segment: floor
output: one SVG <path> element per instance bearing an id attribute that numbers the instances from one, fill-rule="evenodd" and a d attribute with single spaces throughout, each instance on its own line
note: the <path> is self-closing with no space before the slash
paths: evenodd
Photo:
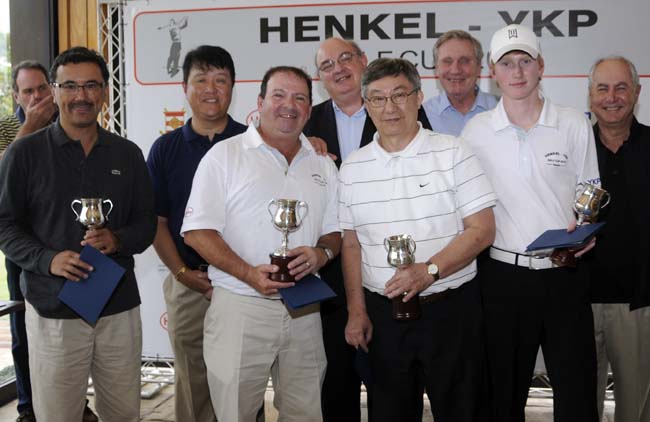
<path id="1" fill-rule="evenodd" d="M 173 386 L 168 385 L 150 399 L 142 399 L 142 421 L 151 422 L 174 422 L 173 409 Z M 552 422 L 552 399 L 539 397 L 541 398 L 529 398 L 526 412 L 526 422 Z M 15 401 L 0 408 L 0 422 L 11 422 L 15 421 L 16 415 L 15 407 L 17 403 Z M 272 405 L 273 395 L 272 389 L 266 392 L 266 422 L 277 422 L 277 413 Z M 614 422 L 613 415 L 614 405 L 612 401 L 606 401 L 606 414 L 603 422 Z M 430 412 L 425 409 L 425 416 L 422 422 L 433 422 Z M 428 410 L 428 401 L 426 401 L 425 406 Z M 364 413 L 363 422 L 367 420 Z M 92 397 L 89 398 L 92 406 Z"/>

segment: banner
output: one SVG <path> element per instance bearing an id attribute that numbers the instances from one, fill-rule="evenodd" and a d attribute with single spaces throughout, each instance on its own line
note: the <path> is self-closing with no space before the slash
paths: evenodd
<path id="1" fill-rule="evenodd" d="M 183 124 L 192 114 L 182 92 L 182 61 L 186 52 L 202 44 L 220 45 L 232 54 L 236 70 L 236 81 L 230 113 L 237 121 L 250 123 L 256 119 L 256 101 L 262 76 L 269 67 L 277 65 L 294 65 L 317 78 L 314 57 L 320 43 L 329 36 L 355 39 L 370 61 L 379 57 L 401 57 L 415 63 L 423 80 L 424 99 L 440 94 L 434 75 L 432 47 L 443 32 L 453 29 L 464 29 L 481 41 L 486 52 L 493 32 L 511 22 L 533 27 L 540 39 L 545 66 L 542 88 L 552 101 L 588 112 L 587 86 L 589 69 L 597 58 L 613 54 L 626 56 L 636 65 L 643 82 L 650 76 L 650 58 L 645 44 L 650 37 L 650 29 L 646 22 L 650 9 L 649 0 L 537 1 L 510 0 L 492 1 L 342 1 L 338 0 L 283 3 L 276 1 L 185 1 L 159 0 L 153 1 L 129 1 L 125 7 L 126 123 L 128 138 L 139 144 L 146 155 L 153 141 L 161 134 Z M 144 356 L 172 357 L 163 325 L 162 282 L 167 272 L 151 250 L 138 258 L 137 274 L 143 298 Z M 641 122 L 650 123 L 650 92 L 642 89 L 637 114 Z M 498 96 L 500 91 L 490 77 L 485 61 L 479 87 Z M 314 105 L 326 99 L 328 95 L 316 78 L 314 87 Z"/>

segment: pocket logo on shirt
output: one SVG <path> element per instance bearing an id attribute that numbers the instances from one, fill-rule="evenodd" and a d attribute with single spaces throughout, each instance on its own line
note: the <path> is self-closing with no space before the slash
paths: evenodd
<path id="1" fill-rule="evenodd" d="M 112 175 L 121 175 L 121 174 L 120 170 L 116 169 L 112 169 L 111 172 Z"/>
<path id="2" fill-rule="evenodd" d="M 327 186 L 327 182 L 324 177 L 323 177 L 319 174 L 312 174 L 312 178 L 314 182 L 320 186 Z"/>
<path id="3" fill-rule="evenodd" d="M 568 155 L 565 153 L 561 153 L 557 151 L 552 152 L 545 153 L 545 164 L 550 166 L 561 167 L 565 167 L 568 162 Z"/>

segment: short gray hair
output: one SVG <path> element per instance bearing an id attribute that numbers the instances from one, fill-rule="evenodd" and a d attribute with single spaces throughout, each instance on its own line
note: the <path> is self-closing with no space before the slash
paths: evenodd
<path id="1" fill-rule="evenodd" d="M 337 38 L 346 43 L 352 48 L 353 52 L 359 55 L 361 55 L 364 53 L 359 46 L 354 40 L 342 38 L 334 37 L 329 37 L 325 39 L 328 40 L 333 38 Z M 318 49 L 314 57 L 314 61 L 318 72 L 319 63 L 317 61 Z"/>
<path id="2" fill-rule="evenodd" d="M 421 81 L 419 73 L 413 64 L 407 60 L 396 58 L 378 58 L 370 63 L 362 76 L 361 86 L 363 98 L 367 98 L 367 90 L 370 83 L 388 76 L 392 76 L 396 77 L 400 75 L 404 75 L 412 85 L 414 89 L 421 90 Z"/>
<path id="3" fill-rule="evenodd" d="M 597 67 L 602 63 L 606 61 L 618 61 L 622 62 L 627 65 L 629 71 L 631 76 L 634 87 L 636 88 L 640 86 L 640 82 L 638 73 L 636 68 L 634 64 L 628 59 L 622 56 L 616 55 L 613 55 L 599 58 L 591 67 L 589 73 L 588 84 L 588 88 L 591 89 L 593 82 L 594 75 Z"/>
<path id="4" fill-rule="evenodd" d="M 436 42 L 433 49 L 433 55 L 434 63 L 435 65 L 438 61 L 439 56 L 438 52 L 440 47 L 446 42 L 453 39 L 469 41 L 472 45 L 474 50 L 474 55 L 476 59 L 478 64 L 480 65 L 484 56 L 483 48 L 480 42 L 470 34 L 468 32 L 461 30 L 451 30 L 444 33 Z"/>

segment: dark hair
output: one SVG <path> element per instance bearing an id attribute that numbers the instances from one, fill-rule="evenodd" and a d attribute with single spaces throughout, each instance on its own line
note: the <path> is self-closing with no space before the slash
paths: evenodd
<path id="1" fill-rule="evenodd" d="M 309 94 L 309 103 L 312 104 L 312 81 L 309 75 L 303 70 L 299 68 L 291 66 L 278 66 L 268 69 L 265 73 L 261 84 L 259 97 L 265 98 L 268 82 L 273 75 L 277 73 L 290 73 L 304 80 L 307 85 Z"/>
<path id="2" fill-rule="evenodd" d="M 99 67 L 103 79 L 105 83 L 108 83 L 109 77 L 109 72 L 105 60 L 99 53 L 94 50 L 89 49 L 85 47 L 77 46 L 78 47 L 73 47 L 59 54 L 55 59 L 50 70 L 50 75 L 51 81 L 56 81 L 57 71 L 60 66 L 72 63 L 74 64 L 85 63 L 94 63 Z"/>
<path id="3" fill-rule="evenodd" d="M 12 70 L 12 87 L 14 92 L 18 93 L 19 89 L 17 82 L 17 78 L 20 70 L 26 69 L 30 69 L 37 70 L 42 72 L 47 82 L 49 83 L 49 77 L 46 69 L 43 65 L 36 61 L 30 60 L 24 60 L 17 64 Z"/>
<path id="4" fill-rule="evenodd" d="M 190 71 L 194 66 L 202 70 L 206 70 L 210 67 L 225 69 L 229 71 L 232 81 L 233 86 L 235 82 L 235 67 L 230 53 L 221 47 L 209 45 L 202 45 L 186 53 L 182 66 L 183 74 L 183 82 L 186 84 L 188 80 Z"/>
<path id="5" fill-rule="evenodd" d="M 421 80 L 418 71 L 412 63 L 404 59 L 392 58 L 378 58 L 370 63 L 362 76 L 361 88 L 363 97 L 367 99 L 367 90 L 370 83 L 388 76 L 392 76 L 396 77 L 400 75 L 404 75 L 412 85 L 414 89 L 421 90 Z"/>

